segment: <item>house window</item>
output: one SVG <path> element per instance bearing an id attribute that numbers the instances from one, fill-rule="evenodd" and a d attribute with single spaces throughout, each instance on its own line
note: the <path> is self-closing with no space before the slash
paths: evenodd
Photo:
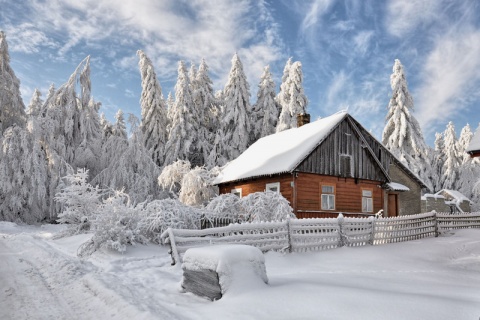
<path id="1" fill-rule="evenodd" d="M 351 159 L 352 157 L 348 155 L 340 155 L 340 172 L 341 176 L 346 177 L 352 177 L 352 163 Z"/>
<path id="2" fill-rule="evenodd" d="M 236 189 L 232 189 L 231 192 L 232 194 L 237 195 L 240 199 L 242 196 L 242 189 L 240 188 L 234 188 Z"/>
<path id="3" fill-rule="evenodd" d="M 331 185 L 324 185 L 322 186 L 321 187 L 321 209 L 324 210 L 335 210 L 335 187 Z"/>
<path id="4" fill-rule="evenodd" d="M 363 189 L 362 192 L 362 212 L 373 212 L 373 191 L 371 190 L 367 190 Z"/>
<path id="5" fill-rule="evenodd" d="M 276 183 L 270 183 L 266 184 L 266 191 L 272 191 L 278 193 L 280 192 L 280 183 L 278 182 L 274 182 Z"/>

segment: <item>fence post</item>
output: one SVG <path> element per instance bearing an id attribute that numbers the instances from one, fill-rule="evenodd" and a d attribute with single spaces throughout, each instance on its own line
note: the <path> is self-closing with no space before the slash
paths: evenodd
<path id="1" fill-rule="evenodd" d="M 435 237 L 438 237 L 439 236 L 438 227 L 438 219 L 437 214 L 435 210 L 433 210 L 434 224 L 435 233 Z"/>
<path id="2" fill-rule="evenodd" d="M 338 223 L 339 227 L 339 247 L 343 247 L 346 243 L 345 235 L 343 229 L 344 216 L 340 213 L 337 218 Z"/>
<path id="3" fill-rule="evenodd" d="M 171 250 L 170 248 L 172 261 L 171 265 L 175 265 L 177 263 L 175 262 L 180 262 L 180 258 L 177 250 L 176 245 L 174 234 L 172 229 L 168 227 L 167 231 L 169 236 Z"/>
<path id="4" fill-rule="evenodd" d="M 374 245 L 375 233 L 375 226 L 377 218 L 378 217 L 373 218 L 375 217 L 369 217 L 369 220 L 370 218 L 372 222 L 372 226 L 371 233 L 369 243 L 370 245 Z"/>
<path id="5" fill-rule="evenodd" d="M 287 227 L 288 246 L 288 250 L 290 254 L 292 251 L 291 234 L 290 217 L 287 217 L 286 223 Z"/>

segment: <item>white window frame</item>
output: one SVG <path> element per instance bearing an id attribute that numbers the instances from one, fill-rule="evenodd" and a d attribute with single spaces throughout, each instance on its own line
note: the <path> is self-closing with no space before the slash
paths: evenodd
<path id="1" fill-rule="evenodd" d="M 242 198 L 242 188 L 233 188 L 235 189 L 231 189 L 231 193 L 239 196 L 239 198 Z"/>
<path id="2" fill-rule="evenodd" d="M 273 183 L 267 183 L 266 186 L 266 191 L 270 191 L 268 190 L 275 192 L 280 193 L 280 182 L 275 182 Z M 271 189 L 275 188 L 277 189 L 275 190 L 271 190 Z"/>
<path id="3" fill-rule="evenodd" d="M 373 213 L 374 209 L 373 208 L 373 190 L 371 189 L 362 189 L 362 212 L 371 213 Z M 368 193 L 368 194 L 366 193 L 367 191 Z"/>
<path id="4" fill-rule="evenodd" d="M 335 185 L 329 185 L 325 184 L 320 186 L 321 188 L 321 210 L 326 210 L 330 211 L 335 210 L 336 205 L 335 202 Z M 323 188 L 324 187 L 331 187 L 333 192 L 329 193 L 324 193 Z"/>

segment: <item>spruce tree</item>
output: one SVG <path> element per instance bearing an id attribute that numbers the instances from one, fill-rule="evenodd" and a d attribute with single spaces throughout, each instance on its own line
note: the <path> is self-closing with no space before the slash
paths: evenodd
<path id="1" fill-rule="evenodd" d="M 10 58 L 5 33 L 0 30 L 0 136 L 8 127 L 15 125 L 24 127 L 26 119 L 25 107 L 21 97 L 20 88 L 20 83 L 13 70 L 10 66 Z"/>
<path id="2" fill-rule="evenodd" d="M 417 121 L 411 113 L 414 108 L 413 99 L 409 93 L 406 79 L 403 67 L 400 60 L 396 59 L 393 68 L 393 72 L 390 78 L 392 93 L 388 108 L 388 113 L 386 119 L 386 124 L 383 133 L 382 141 L 386 148 L 388 149 L 426 184 L 429 189 L 433 189 L 430 181 L 431 171 L 431 166 L 427 158 L 427 149 L 419 123 Z"/>
<path id="3" fill-rule="evenodd" d="M 276 101 L 278 105 L 279 109 L 279 117 L 277 125 L 276 132 L 280 132 L 289 128 L 289 123 L 291 123 L 291 118 L 289 110 L 290 100 L 290 88 L 291 86 L 290 71 L 292 64 L 292 58 L 289 58 L 287 61 L 283 71 L 282 82 L 280 86 L 280 91 L 276 97 Z"/>
<path id="4" fill-rule="evenodd" d="M 116 114 L 115 117 L 116 121 L 114 125 L 112 127 L 112 134 L 118 137 L 125 139 L 127 139 L 126 125 L 125 123 L 123 110 L 119 109 Z"/>
<path id="5" fill-rule="evenodd" d="M 458 140 L 457 147 L 459 159 L 460 164 L 464 164 L 468 162 L 471 162 L 471 158 L 468 153 L 464 152 L 468 147 L 473 137 L 473 133 L 469 124 L 466 124 L 466 126 L 462 128 L 459 139 Z"/>
<path id="6" fill-rule="evenodd" d="M 436 133 L 435 136 L 434 149 L 432 158 L 432 175 L 431 173 L 432 192 L 436 192 L 440 191 L 443 187 L 443 183 L 444 179 L 442 171 L 443 170 L 443 166 L 445 162 L 445 156 L 444 152 L 445 146 L 443 137 L 443 133 Z"/>
<path id="7" fill-rule="evenodd" d="M 458 156 L 457 141 L 454 124 L 450 120 L 444 133 L 444 147 L 445 161 L 442 168 L 443 176 L 443 188 L 448 189 L 455 189 L 455 183 L 458 177 L 458 171 L 459 161 Z"/>
<path id="8" fill-rule="evenodd" d="M 159 166 L 164 165 L 165 155 L 165 147 L 168 135 L 167 130 L 168 123 L 167 118 L 167 111 L 166 104 L 163 97 L 160 84 L 156 76 L 152 62 L 143 51 L 139 50 L 136 54 L 140 57 L 139 65 L 142 82 L 141 107 L 141 129 L 144 140 L 144 144 L 146 148 L 152 155 L 153 161 Z"/>
<path id="9" fill-rule="evenodd" d="M 275 86 L 269 66 L 266 66 L 261 77 L 260 82 L 258 86 L 257 101 L 252 108 L 252 129 L 251 144 L 262 137 L 275 133 L 275 131 L 278 119 L 278 109 L 277 104 L 275 101 Z"/>
<path id="10" fill-rule="evenodd" d="M 171 117 L 170 121 L 171 125 L 168 139 L 165 150 L 166 159 L 164 165 L 168 165 L 178 160 L 189 160 L 191 149 L 192 141 L 194 141 L 196 133 L 194 130 L 192 115 L 193 102 L 189 84 L 189 80 L 186 68 L 184 62 L 180 60 L 178 68 L 178 75 L 177 82 L 175 86 L 175 102 L 170 113 Z"/>
<path id="11" fill-rule="evenodd" d="M 37 117 L 40 113 L 42 109 L 44 102 L 41 98 L 41 92 L 37 89 L 35 89 L 29 104 L 27 108 L 27 113 L 26 111 L 27 116 L 32 117 Z"/>
<path id="12" fill-rule="evenodd" d="M 249 117 L 251 111 L 249 85 L 243 70 L 243 66 L 237 54 L 232 57 L 232 66 L 230 71 L 228 80 L 223 91 L 224 101 L 224 113 L 222 123 L 222 128 L 226 153 L 226 157 L 229 161 L 238 157 L 249 145 L 250 121 Z"/>

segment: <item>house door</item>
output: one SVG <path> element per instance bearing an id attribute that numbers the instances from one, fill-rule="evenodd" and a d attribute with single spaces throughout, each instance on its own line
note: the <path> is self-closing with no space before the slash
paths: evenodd
<path id="1" fill-rule="evenodd" d="M 389 217 L 393 217 L 398 216 L 398 195 L 396 194 L 388 194 L 388 215 Z"/>

